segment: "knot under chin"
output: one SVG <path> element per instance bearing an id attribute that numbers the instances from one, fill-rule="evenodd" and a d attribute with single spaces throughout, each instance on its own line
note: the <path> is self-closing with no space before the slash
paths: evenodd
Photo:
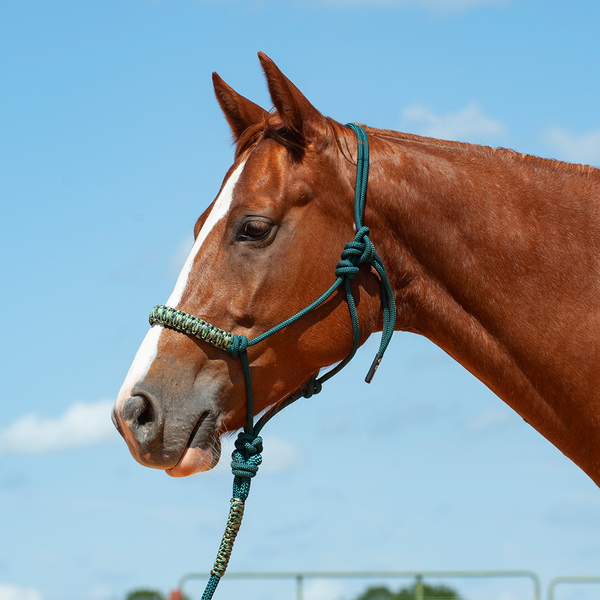
<path id="1" fill-rule="evenodd" d="M 302 394 L 303 397 L 309 399 L 314 395 L 320 393 L 322 389 L 322 383 L 313 377 L 310 378 Z"/>
<path id="2" fill-rule="evenodd" d="M 239 433 L 235 443 L 235 448 L 234 455 L 236 451 L 242 453 L 245 458 L 247 459 L 262 452 L 263 448 L 263 441 L 262 437 L 243 431 Z"/>
<path id="3" fill-rule="evenodd" d="M 247 498 L 250 488 L 251 479 L 255 476 L 262 461 L 261 453 L 263 449 L 262 438 L 245 432 L 240 432 L 235 443 L 235 449 L 232 454 L 231 468 L 234 475 L 233 492 L 233 497 L 242 500 Z"/>

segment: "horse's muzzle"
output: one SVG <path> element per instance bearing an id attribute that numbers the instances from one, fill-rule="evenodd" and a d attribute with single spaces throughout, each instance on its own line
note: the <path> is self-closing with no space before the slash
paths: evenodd
<path id="1" fill-rule="evenodd" d="M 163 410 L 150 393 L 142 392 L 138 389 L 121 403 L 117 402 L 112 412 L 113 423 L 126 442 L 133 457 L 144 466 L 165 470 L 170 476 L 181 477 L 213 468 L 220 458 L 220 439 L 215 426 L 215 413 L 209 409 L 200 410 L 198 415 L 193 410 L 185 420 L 168 423 Z"/>
<path id="2" fill-rule="evenodd" d="M 112 419 L 114 424 L 127 443 L 130 450 L 135 459 L 145 466 L 162 469 L 170 468 L 177 463 L 178 457 L 173 453 L 164 450 L 164 415 L 158 403 L 153 399 L 151 395 L 138 393 L 125 399 L 120 407 L 116 404 L 112 412 Z"/>

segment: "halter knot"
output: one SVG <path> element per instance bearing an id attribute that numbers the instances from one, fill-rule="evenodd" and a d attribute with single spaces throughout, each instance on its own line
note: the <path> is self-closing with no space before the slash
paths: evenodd
<path id="1" fill-rule="evenodd" d="M 233 497 L 242 500 L 247 498 L 250 488 L 251 479 L 255 476 L 262 461 L 261 453 L 263 449 L 262 438 L 245 432 L 240 432 L 235 443 L 235 449 L 232 454 L 231 468 L 234 475 L 233 490 Z"/>
<path id="2" fill-rule="evenodd" d="M 248 345 L 248 340 L 246 336 L 233 335 L 232 340 L 230 345 L 227 349 L 227 352 L 235 359 L 239 358 L 241 354 L 245 353 L 247 349 Z"/>
<path id="3" fill-rule="evenodd" d="M 308 382 L 302 394 L 303 397 L 309 399 L 314 395 L 320 393 L 322 389 L 322 383 L 313 377 L 311 377 Z"/>
<path id="4" fill-rule="evenodd" d="M 338 262 L 335 272 L 336 276 L 341 277 L 346 277 L 350 279 L 355 279 L 359 271 L 358 264 L 368 263 L 372 263 L 376 254 L 374 246 L 370 239 L 368 238 L 369 228 L 363 225 L 357 232 L 353 241 L 346 244 L 341 254 L 342 260 Z"/>
<path id="5" fill-rule="evenodd" d="M 355 279 L 360 269 L 349 260 L 345 258 L 336 264 L 335 274 L 338 277 L 346 277 L 351 280 Z M 342 254 L 343 257 L 345 250 Z"/>
<path id="6" fill-rule="evenodd" d="M 360 251 L 360 256 L 357 262 L 359 264 L 368 263 L 372 263 L 375 255 L 376 255 L 375 248 L 368 236 L 370 229 L 365 226 L 361 226 L 358 230 L 353 241 L 346 245 L 348 247 L 355 252 Z"/>

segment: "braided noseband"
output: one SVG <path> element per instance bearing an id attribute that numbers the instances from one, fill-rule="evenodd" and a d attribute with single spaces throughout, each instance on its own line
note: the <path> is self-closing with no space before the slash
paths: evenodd
<path id="1" fill-rule="evenodd" d="M 369 228 L 363 225 L 369 166 L 368 137 L 363 128 L 354 124 L 347 124 L 357 136 L 358 148 L 354 211 L 355 215 L 356 233 L 354 240 L 346 244 L 335 270 L 336 280 L 324 294 L 303 310 L 250 341 L 244 336 L 235 335 L 178 309 L 160 305 L 154 307 L 150 314 L 149 321 L 151 325 L 158 324 L 198 338 L 226 351 L 233 357 L 241 359 L 245 378 L 247 405 L 247 421 L 245 427 L 236 440 L 231 465 L 234 478 L 230 512 L 225 531 L 210 578 L 201 600 L 211 600 L 220 579 L 224 575 L 243 514 L 245 501 L 249 493 L 251 478 L 255 476 L 261 463 L 262 439 L 258 434 L 267 421 L 284 408 L 302 396 L 308 398 L 321 391 L 323 383 L 343 369 L 354 356 L 359 346 L 360 332 L 357 310 L 350 283 L 359 274 L 359 264 L 371 264 L 379 275 L 381 283 L 383 318 L 383 332 L 379 349 L 365 379 L 370 383 L 392 337 L 396 320 L 396 308 L 393 293 L 383 264 L 368 236 Z M 253 397 L 251 373 L 247 356 L 247 348 L 260 342 L 288 326 L 318 307 L 343 285 L 353 328 L 353 345 L 350 354 L 334 368 L 318 379 L 311 378 L 304 389 L 293 393 L 283 401 L 266 412 L 255 424 L 253 420 Z"/>

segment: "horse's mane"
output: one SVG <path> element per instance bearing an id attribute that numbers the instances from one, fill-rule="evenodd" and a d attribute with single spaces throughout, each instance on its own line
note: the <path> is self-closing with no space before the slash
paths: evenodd
<path id="1" fill-rule="evenodd" d="M 483 153 L 492 156 L 500 156 L 513 160 L 522 161 L 535 166 L 585 175 L 600 178 L 600 169 L 586 164 L 578 164 L 521 153 L 504 147 L 493 147 L 456 141 L 443 140 L 406 133 L 364 126 L 368 132 L 381 139 L 404 145 L 415 146 L 425 146 L 442 150 L 466 151 Z M 286 147 L 297 158 L 301 158 L 305 149 L 292 137 L 286 134 L 286 130 L 277 112 L 265 113 L 263 121 L 254 124 L 247 128 L 237 142 L 236 157 L 247 151 L 264 139 L 272 139 Z M 326 118 L 330 131 L 336 139 L 336 143 L 340 146 L 340 134 L 344 127 L 332 119 Z"/>
<path id="2" fill-rule="evenodd" d="M 405 145 L 422 145 L 442 149 L 477 152 L 481 152 L 490 155 L 502 156 L 514 160 L 523 161 L 532 165 L 570 172 L 589 175 L 600 178 L 600 169 L 584 164 L 575 164 L 554 159 L 544 158 L 517 152 L 511 149 L 500 147 L 494 148 L 489 146 L 472 144 L 463 142 L 443 140 L 406 133 L 368 127 L 368 131 L 380 138 Z"/>

